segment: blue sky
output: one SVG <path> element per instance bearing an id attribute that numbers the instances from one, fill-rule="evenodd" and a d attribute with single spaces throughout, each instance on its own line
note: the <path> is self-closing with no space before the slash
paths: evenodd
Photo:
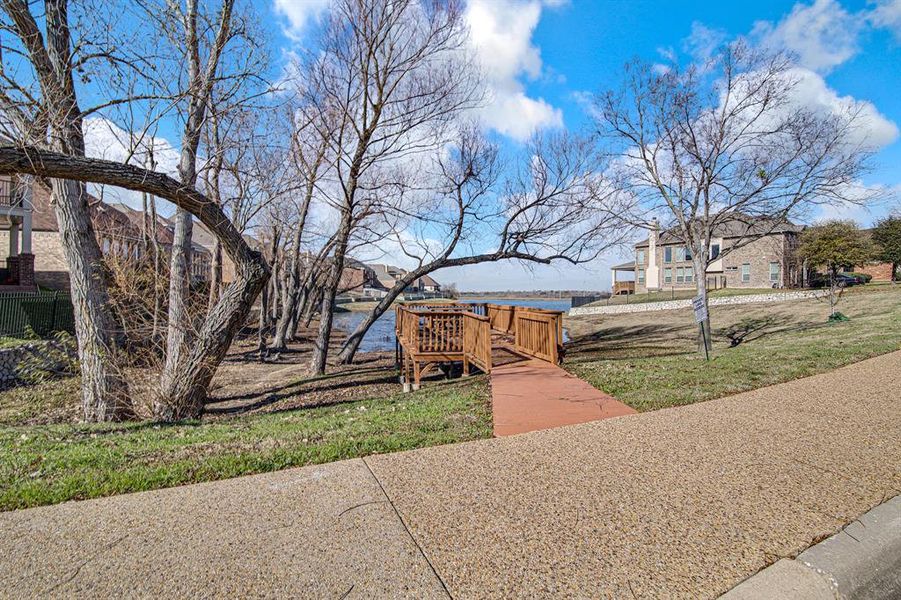
<path id="1" fill-rule="evenodd" d="M 687 57 L 710 45 L 744 36 L 755 44 L 788 49 L 798 56 L 800 66 L 810 71 L 809 94 L 812 103 L 865 102 L 874 119 L 871 134 L 880 148 L 866 184 L 901 189 L 901 142 L 897 139 L 901 116 L 901 0 L 872 2 L 827 0 L 733 2 L 636 0 L 468 0 L 467 11 L 477 50 L 494 91 L 495 104 L 486 108 L 482 118 L 511 151 L 532 131 L 545 128 L 579 129 L 588 125 L 584 101 L 587 94 L 617 86 L 624 63 L 635 57 L 663 62 L 668 51 Z M 617 250 L 587 266 L 525 267 L 515 264 L 480 265 L 437 272 L 438 280 L 455 283 L 462 289 L 609 289 L 609 265 L 620 262 L 625 255 Z M 279 53 L 301 44 L 330 0 L 273 0 L 270 27 Z M 818 216 L 849 216 L 866 225 L 897 207 L 897 200 L 867 211 L 858 208 L 830 209 Z"/>
<path id="2" fill-rule="evenodd" d="M 533 131 L 549 129 L 578 129 L 589 126 L 585 100 L 592 93 L 619 86 L 623 64 L 633 58 L 664 62 L 668 52 L 687 59 L 709 47 L 744 36 L 753 44 L 787 49 L 795 53 L 806 74 L 804 98 L 823 107 L 838 103 L 863 103 L 869 116 L 867 134 L 879 148 L 874 170 L 863 183 L 901 192 L 901 75 L 901 0 L 829 0 L 730 2 L 659 0 L 464 0 L 476 57 L 481 63 L 494 101 L 481 111 L 480 118 L 508 152 L 515 152 Z M 629 250 L 612 251 L 589 265 L 525 266 L 514 263 L 486 264 L 439 271 L 435 278 L 465 290 L 546 289 L 610 289 L 610 265 L 622 262 Z M 279 79 L 292 53 L 310 41 L 331 0 L 252 0 L 270 37 L 272 62 L 269 78 Z M 174 171 L 177 160 L 178 128 L 164 122 L 160 130 L 157 150 L 161 170 Z M 123 152 L 113 141 L 106 121 L 87 136 L 89 154 L 115 159 Z M 831 208 L 819 217 L 847 216 L 867 225 L 899 206 L 897 199 L 869 210 Z"/>

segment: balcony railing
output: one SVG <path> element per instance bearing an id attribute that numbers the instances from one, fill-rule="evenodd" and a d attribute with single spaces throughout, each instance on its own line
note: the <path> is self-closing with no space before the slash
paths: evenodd
<path id="1" fill-rule="evenodd" d="M 0 207 L 18 207 L 22 206 L 22 194 L 21 194 L 17 183 L 7 179 L 0 179 Z"/>

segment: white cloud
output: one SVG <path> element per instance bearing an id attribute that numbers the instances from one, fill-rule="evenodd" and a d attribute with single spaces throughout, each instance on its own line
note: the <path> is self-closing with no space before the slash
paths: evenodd
<path id="1" fill-rule="evenodd" d="M 318 21 L 327 12 L 332 0 L 274 0 L 274 12 L 285 19 L 284 33 L 294 39 L 299 39 L 307 26 L 311 21 Z"/>
<path id="2" fill-rule="evenodd" d="M 856 128 L 848 142 L 863 145 L 874 150 L 880 149 L 894 142 L 899 136 L 899 127 L 880 113 L 873 103 L 848 96 L 841 96 L 833 89 L 828 86 L 822 76 L 808 69 L 798 67 L 791 70 L 789 74 L 796 82 L 792 92 L 792 99 L 796 106 L 829 114 L 842 114 L 852 110 L 858 114 Z"/>
<path id="3" fill-rule="evenodd" d="M 901 198 L 901 184 L 890 186 L 877 184 L 869 185 L 861 181 L 849 185 L 845 193 L 846 197 L 855 201 L 826 204 L 819 207 L 812 221 L 835 220 L 853 220 L 863 227 L 871 227 L 880 219 L 896 212 L 899 207 L 899 198 Z"/>
<path id="4" fill-rule="evenodd" d="M 539 48 L 533 44 L 532 37 L 544 8 L 557 8 L 567 4 L 570 0 L 467 0 L 465 15 L 470 30 L 473 53 L 483 72 L 487 94 L 486 106 L 479 115 L 486 126 L 519 141 L 524 141 L 537 130 L 563 126 L 563 112 L 542 98 L 532 98 L 527 94 L 521 78 L 536 80 L 543 76 L 560 81 L 561 75 L 544 68 Z M 311 22 L 319 21 L 328 10 L 334 0 L 274 0 L 274 11 L 285 19 L 284 33 L 295 40 L 300 39 Z"/>
<path id="5" fill-rule="evenodd" d="M 531 42 L 544 6 L 559 6 L 565 2 L 531 0 L 526 2 L 515 0 L 470 0 L 465 14 L 470 28 L 474 52 L 483 71 L 489 93 L 489 103 L 481 113 L 486 126 L 517 140 L 524 140 L 537 130 L 550 127 L 563 127 L 562 111 L 541 98 L 530 98 L 519 78 L 523 76 L 533 80 L 541 77 L 543 66 L 539 48 Z"/>
<path id="6" fill-rule="evenodd" d="M 146 168 L 147 150 L 152 147 L 157 171 L 176 177 L 180 153 L 166 138 L 147 135 L 140 140 L 133 140 L 131 135 L 111 121 L 101 117 L 90 117 L 84 121 L 83 127 L 85 139 L 86 155 L 93 158 L 100 158 L 112 161 L 123 162 Z M 105 186 L 101 188 L 91 184 L 91 193 L 101 197 L 108 202 L 122 202 L 134 208 L 141 208 L 141 193 L 133 191 Z M 159 200 L 166 213 L 171 207 L 167 202 Z M 133 147 L 137 147 L 136 152 L 129 152 Z"/>
<path id="7" fill-rule="evenodd" d="M 901 42 L 901 0 L 879 0 L 868 16 L 868 20 L 876 27 L 881 28 L 886 28 L 892 30 L 897 39 Z"/>
<path id="8" fill-rule="evenodd" d="M 777 24 L 764 21 L 756 23 L 752 32 L 752 37 L 759 40 L 763 45 L 786 49 L 796 54 L 800 65 L 821 73 L 827 73 L 837 66 L 842 64 L 854 56 L 859 50 L 858 38 L 865 21 L 860 14 L 850 14 L 835 0 L 815 0 L 812 5 L 800 3 L 794 5 L 792 11 Z"/>
<path id="9" fill-rule="evenodd" d="M 703 63 L 708 60 L 718 49 L 728 41 L 728 34 L 721 30 L 710 28 L 699 22 L 696 21 L 692 23 L 690 35 L 684 40 L 683 45 L 685 49 L 694 60 L 699 63 Z"/>

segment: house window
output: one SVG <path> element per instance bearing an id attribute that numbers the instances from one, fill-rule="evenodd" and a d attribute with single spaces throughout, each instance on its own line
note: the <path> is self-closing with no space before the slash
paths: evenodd
<path id="1" fill-rule="evenodd" d="M 637 253 L 637 263 L 640 264 L 644 264 L 645 262 L 645 251 L 643 250 L 638 250 Z"/>
<path id="2" fill-rule="evenodd" d="M 664 250 L 664 262 L 667 263 L 671 263 L 672 261 L 672 248 L 667 246 Z"/>
<path id="3" fill-rule="evenodd" d="M 638 283 L 643 284 L 645 283 L 645 269 L 638 269 Z"/>
<path id="4" fill-rule="evenodd" d="M 749 263 L 745 263 L 741 265 L 741 282 L 746 283 L 750 282 L 751 267 Z"/>
<path id="5" fill-rule="evenodd" d="M 693 258 L 690 247 L 686 247 L 684 248 L 684 252 L 685 260 L 689 261 Z"/>
<path id="6" fill-rule="evenodd" d="M 684 275 L 684 268 L 679 266 L 676 270 L 676 282 L 679 283 L 683 283 L 685 282 Z"/>
<path id="7" fill-rule="evenodd" d="M 769 262 L 769 274 L 770 282 L 775 283 L 779 283 L 781 280 L 781 266 L 779 262 Z"/>
<path id="8" fill-rule="evenodd" d="M 664 282 L 667 283 L 672 283 L 672 268 L 665 268 L 664 271 Z"/>
<path id="9" fill-rule="evenodd" d="M 693 275 L 693 267 L 686 267 L 685 270 L 685 282 L 688 283 L 692 283 L 694 278 Z"/>
<path id="10" fill-rule="evenodd" d="M 685 247 L 677 247 L 676 250 L 676 255 L 675 259 L 677 262 L 680 261 L 684 261 L 686 252 L 685 251 Z"/>
<path id="11" fill-rule="evenodd" d="M 720 253 L 720 244 L 711 244 L 710 249 L 710 261 L 715 260 L 719 257 Z"/>
<path id="12" fill-rule="evenodd" d="M 104 237 L 102 244 L 102 250 L 103 254 L 109 254 L 111 245 L 110 244 L 110 240 L 105 238 Z"/>

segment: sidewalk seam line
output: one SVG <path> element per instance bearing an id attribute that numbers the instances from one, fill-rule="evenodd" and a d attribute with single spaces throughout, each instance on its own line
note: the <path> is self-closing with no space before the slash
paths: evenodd
<path id="1" fill-rule="evenodd" d="M 378 485 L 389 504 L 411 540 L 427 563 L 449 598 L 453 600 L 453 596 L 450 592 L 446 584 L 431 561 L 426 553 L 413 534 L 377 476 L 368 463 L 365 456 L 360 458 Z"/>

